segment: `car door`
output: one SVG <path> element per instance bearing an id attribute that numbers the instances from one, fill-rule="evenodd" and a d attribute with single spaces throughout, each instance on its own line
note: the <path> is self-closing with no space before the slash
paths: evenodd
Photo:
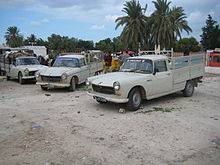
<path id="1" fill-rule="evenodd" d="M 157 95 L 165 93 L 172 91 L 172 76 L 171 72 L 167 67 L 166 60 L 156 60 L 158 61 L 154 61 L 154 73 L 152 77 L 152 93 L 153 95 Z"/>
<path id="2" fill-rule="evenodd" d="M 86 66 L 85 60 L 86 59 L 83 58 L 79 59 L 80 73 L 80 82 L 85 82 L 86 78 L 89 77 L 89 69 L 87 64 Z"/>
<path id="3" fill-rule="evenodd" d="M 10 63 L 9 66 L 10 69 L 8 71 L 8 76 L 12 77 L 17 78 L 18 74 L 18 73 L 16 65 L 16 59 L 13 59 L 12 61 L 12 58 Z"/>

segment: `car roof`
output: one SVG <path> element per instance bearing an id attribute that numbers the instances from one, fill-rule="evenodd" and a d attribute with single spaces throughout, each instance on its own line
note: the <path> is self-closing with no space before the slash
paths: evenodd
<path id="1" fill-rule="evenodd" d="M 164 60 L 168 59 L 166 56 L 162 55 L 141 55 L 143 56 L 129 57 L 129 59 L 149 59 L 154 61 L 155 60 L 160 60 L 164 59 Z"/>
<path id="2" fill-rule="evenodd" d="M 85 57 L 82 55 L 71 54 L 67 55 L 59 56 L 61 58 L 77 58 L 80 59 Z"/>

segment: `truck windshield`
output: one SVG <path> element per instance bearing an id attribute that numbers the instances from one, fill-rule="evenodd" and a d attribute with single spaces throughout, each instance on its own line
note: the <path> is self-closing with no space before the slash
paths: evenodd
<path id="1" fill-rule="evenodd" d="M 152 61 L 147 59 L 127 59 L 123 65 L 122 66 L 120 71 L 125 72 L 133 72 L 144 73 L 149 74 L 153 72 L 153 68 Z"/>
<path id="2" fill-rule="evenodd" d="M 36 59 L 38 58 L 18 58 L 16 61 L 16 65 L 40 65 L 38 60 Z"/>
<path id="3" fill-rule="evenodd" d="M 53 66 L 54 67 L 78 67 L 79 65 L 78 59 L 74 58 L 57 58 L 54 63 Z"/>

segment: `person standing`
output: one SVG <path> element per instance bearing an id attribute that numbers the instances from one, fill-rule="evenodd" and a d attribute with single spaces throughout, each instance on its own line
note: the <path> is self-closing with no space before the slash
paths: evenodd
<path id="1" fill-rule="evenodd" d="M 189 48 L 187 47 L 185 47 L 184 52 L 184 56 L 189 56 L 190 52 Z"/>
<path id="2" fill-rule="evenodd" d="M 105 59 L 105 63 L 106 69 L 105 73 L 108 72 L 112 71 L 111 70 L 112 57 L 111 54 L 108 54 Z"/>

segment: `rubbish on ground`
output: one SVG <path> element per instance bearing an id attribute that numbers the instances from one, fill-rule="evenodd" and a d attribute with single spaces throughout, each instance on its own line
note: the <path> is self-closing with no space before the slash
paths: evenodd
<path id="1" fill-rule="evenodd" d="M 119 111 L 119 113 L 126 113 L 126 110 L 122 108 L 120 108 Z"/>
<path id="2" fill-rule="evenodd" d="M 99 140 L 104 140 L 104 138 L 102 137 L 100 137 Z"/>
<path id="3" fill-rule="evenodd" d="M 78 114 L 80 114 L 80 111 L 77 111 Z"/>
<path id="4" fill-rule="evenodd" d="M 16 116 L 16 114 L 14 114 L 10 117 L 13 118 L 17 117 Z"/>
<path id="5" fill-rule="evenodd" d="M 75 98 L 79 98 L 79 96 L 75 96 Z"/>
<path id="6" fill-rule="evenodd" d="M 36 125 L 32 126 L 32 128 L 41 128 L 41 126 L 39 125 Z"/>
<path id="7" fill-rule="evenodd" d="M 118 118 L 114 116 L 113 119 L 117 119 Z"/>
<path id="8" fill-rule="evenodd" d="M 100 114 L 100 116 L 104 116 L 104 114 Z"/>
<path id="9" fill-rule="evenodd" d="M 211 141 L 212 143 L 213 144 L 220 145 L 220 139 L 215 139 Z"/>
<path id="10" fill-rule="evenodd" d="M 51 96 L 51 94 L 45 93 L 46 96 Z"/>

